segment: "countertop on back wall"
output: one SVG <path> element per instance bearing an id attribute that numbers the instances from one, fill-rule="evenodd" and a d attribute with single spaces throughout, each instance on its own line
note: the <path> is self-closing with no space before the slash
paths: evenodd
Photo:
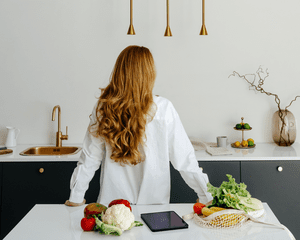
<path id="1" fill-rule="evenodd" d="M 199 161 L 232 161 L 255 160 L 300 160 L 300 144 L 296 141 L 292 146 L 286 147 L 281 147 L 273 143 L 256 143 L 256 146 L 254 148 L 246 149 L 236 148 L 232 148 L 229 144 L 227 147 L 233 154 L 229 155 L 217 156 L 212 156 L 204 150 L 199 151 L 195 151 L 196 157 Z"/>
<path id="2" fill-rule="evenodd" d="M 232 148 L 229 144 L 227 148 L 234 154 L 230 155 L 216 156 L 212 156 L 205 151 L 206 150 L 194 151 L 198 161 L 225 161 L 262 160 L 300 160 L 300 144 L 297 142 L 291 146 L 287 147 L 280 147 L 273 143 L 256 143 L 255 148 L 249 149 L 240 149 Z M 40 146 L 35 144 L 25 144 L 23 145 L 18 145 L 17 147 L 9 148 L 13 150 L 13 153 L 4 155 L 0 155 L 0 162 L 9 162 L 44 161 L 77 161 L 80 155 L 81 151 L 78 153 L 73 155 L 53 156 L 22 156 L 18 154 L 29 147 Z M 65 144 L 62 146 L 77 146 L 82 147 L 82 144 Z"/>

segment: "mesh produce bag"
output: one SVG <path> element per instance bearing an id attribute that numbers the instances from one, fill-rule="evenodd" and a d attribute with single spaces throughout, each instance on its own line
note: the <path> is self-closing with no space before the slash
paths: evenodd
<path id="1" fill-rule="evenodd" d="M 245 213 L 244 211 L 243 211 L 231 209 L 229 210 L 224 210 L 217 212 L 214 213 L 206 217 L 202 215 L 198 216 L 197 214 L 192 214 L 194 215 L 189 218 L 193 218 L 196 224 L 203 227 L 210 228 L 228 228 L 232 229 L 233 228 L 237 228 L 241 227 L 241 226 L 249 223 L 248 218 Z"/>
<path id="2" fill-rule="evenodd" d="M 275 227 L 281 228 L 287 231 L 290 237 L 290 239 L 295 240 L 293 235 L 284 225 L 280 224 L 276 224 L 263 222 L 259 220 L 264 214 L 264 210 L 253 211 L 252 213 L 248 214 L 241 210 L 229 209 L 219 211 L 205 217 L 201 214 L 200 216 L 195 213 L 188 214 L 183 216 L 184 220 L 194 219 L 194 222 L 201 227 L 217 229 L 236 229 L 253 222 L 264 224 L 271 225 Z"/>

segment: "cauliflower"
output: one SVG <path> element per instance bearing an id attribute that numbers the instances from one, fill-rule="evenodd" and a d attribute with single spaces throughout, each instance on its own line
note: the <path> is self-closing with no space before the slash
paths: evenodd
<path id="1" fill-rule="evenodd" d="M 117 227 L 119 227 L 122 231 L 127 230 L 129 229 L 134 222 L 135 219 L 133 214 L 128 207 L 127 207 L 123 204 L 117 204 L 108 208 L 105 213 L 102 217 L 102 221 L 107 224 L 112 224 Z"/>

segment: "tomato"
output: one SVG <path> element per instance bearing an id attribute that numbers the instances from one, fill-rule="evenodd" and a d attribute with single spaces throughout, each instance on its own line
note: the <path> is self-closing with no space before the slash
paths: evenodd
<path id="1" fill-rule="evenodd" d="M 96 225 L 95 220 L 93 217 L 89 218 L 84 218 L 86 217 L 82 218 L 81 222 L 81 226 L 84 231 L 91 231 L 93 230 L 95 225 Z"/>
<path id="2" fill-rule="evenodd" d="M 193 207 L 195 213 L 199 215 L 202 214 L 202 208 L 206 206 L 205 204 L 199 203 L 195 203 Z"/>
<path id="3" fill-rule="evenodd" d="M 118 199 L 114 200 L 107 206 L 110 207 L 117 204 L 123 204 L 127 207 L 132 211 L 130 204 L 127 200 L 121 199 Z"/>

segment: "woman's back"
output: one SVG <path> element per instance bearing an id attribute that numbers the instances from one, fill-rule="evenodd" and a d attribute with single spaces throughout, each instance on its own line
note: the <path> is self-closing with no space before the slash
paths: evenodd
<path id="1" fill-rule="evenodd" d="M 147 123 L 145 131 L 146 140 L 144 145 L 140 145 L 139 151 L 145 156 L 145 161 L 135 165 L 122 165 L 113 161 L 110 157 L 111 155 L 111 147 L 107 142 L 103 141 L 103 151 L 101 171 L 100 192 L 98 202 L 105 204 L 110 202 L 111 200 L 121 198 L 126 199 L 133 204 L 165 204 L 170 202 L 170 160 L 176 169 L 182 172 L 186 180 L 189 181 L 189 174 L 193 178 L 193 174 L 203 177 L 200 182 L 207 183 L 207 176 L 201 172 L 195 160 L 194 150 L 186 134 L 175 109 L 170 101 L 162 97 L 153 96 L 154 102 L 152 110 L 156 110 L 155 115 L 151 121 Z M 184 173 L 188 169 L 188 174 Z"/>
<path id="2" fill-rule="evenodd" d="M 104 203 L 108 203 L 113 199 L 123 198 L 134 204 L 148 204 L 169 203 L 169 195 L 170 183 L 168 144 L 167 128 L 168 122 L 172 121 L 172 110 L 170 106 L 170 102 L 164 98 L 154 96 L 154 104 L 152 110 L 155 108 L 156 112 L 152 121 L 147 123 L 145 131 L 146 140 L 144 145 L 140 145 L 139 149 L 141 154 L 145 157 L 144 161 L 134 166 L 130 165 L 126 165 L 122 166 L 110 159 L 111 153 L 111 148 L 109 144 L 105 143 L 106 152 L 102 163 L 101 172 L 101 178 L 100 193 L 98 202 Z"/>
<path id="3" fill-rule="evenodd" d="M 153 96 L 152 92 L 156 75 L 153 57 L 147 47 L 129 46 L 121 52 L 116 62 L 109 85 L 104 89 L 93 111 L 90 124 L 83 143 L 83 150 L 76 168 L 73 173 L 71 180 L 71 189 L 70 202 L 81 203 L 94 173 L 102 163 L 101 169 L 100 190 L 98 202 L 106 204 L 115 199 L 122 198 L 126 199 L 133 204 L 157 204 L 169 203 L 170 197 L 170 176 L 169 161 L 178 170 L 185 181 L 198 195 L 200 201 L 205 202 L 211 201 L 211 196 L 207 191 L 206 185 L 208 181 L 207 175 L 202 173 L 195 157 L 194 150 L 177 113 L 171 102 L 162 97 Z"/>

